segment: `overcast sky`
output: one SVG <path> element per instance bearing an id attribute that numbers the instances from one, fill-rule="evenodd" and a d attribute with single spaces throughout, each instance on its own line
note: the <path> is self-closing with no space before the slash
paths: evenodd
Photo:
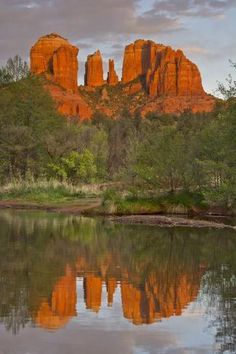
<path id="1" fill-rule="evenodd" d="M 222 81 L 230 71 L 229 58 L 236 62 L 236 0 L 0 0 L 0 62 L 1 66 L 10 56 L 17 54 L 28 60 L 30 48 L 40 35 L 56 32 L 65 37 L 80 48 L 79 58 L 80 68 L 79 76 L 81 85 L 84 69 L 84 61 L 88 54 L 100 49 L 106 63 L 110 57 L 116 59 L 116 68 L 120 75 L 124 46 L 137 38 L 152 39 L 159 43 L 170 45 L 175 49 L 179 48 L 183 49 L 188 57 L 198 65 L 201 71 L 205 89 L 209 92 L 213 92 L 217 85 L 217 80 Z"/>

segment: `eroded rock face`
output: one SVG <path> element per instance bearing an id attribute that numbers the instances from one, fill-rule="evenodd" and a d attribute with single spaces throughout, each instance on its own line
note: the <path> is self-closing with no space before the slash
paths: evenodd
<path id="1" fill-rule="evenodd" d="M 126 45 L 123 62 L 122 77 L 122 82 L 127 83 L 141 76 L 146 75 L 147 71 L 154 64 L 157 53 L 161 51 L 165 47 L 162 45 L 158 45 L 152 41 L 138 40 L 133 43 L 127 46 Z"/>
<path id="2" fill-rule="evenodd" d="M 47 85 L 47 88 L 55 102 L 56 102 L 57 109 L 59 112 L 67 117 L 71 118 L 75 118 L 79 120 L 85 120 L 90 119 L 93 113 L 93 112 L 90 106 L 78 92 L 65 91 L 57 85 L 49 84 L 51 85 Z"/>
<path id="3" fill-rule="evenodd" d="M 90 119 L 96 110 L 110 117 L 117 117 L 125 109 L 131 113 L 140 112 L 143 117 L 150 112 L 158 114 L 180 114 L 187 110 L 194 113 L 201 112 L 209 112 L 213 110 L 215 105 L 215 98 L 205 93 L 202 86 L 201 76 L 197 66 L 188 59 L 181 50 L 175 51 L 170 47 L 147 40 L 138 40 L 126 47 L 124 55 L 121 86 L 120 85 L 113 60 L 109 60 L 109 68 L 107 80 L 103 80 L 103 62 L 100 50 L 88 56 L 85 68 L 85 87 L 78 88 L 77 84 L 78 64 L 77 57 L 79 49 L 72 45 L 64 38 L 57 34 L 53 33 L 40 38 L 31 49 L 31 72 L 35 74 L 44 74 L 49 81 L 48 88 L 57 105 L 58 111 L 68 117 L 74 117 L 78 119 Z M 105 85 L 119 85 L 117 90 L 109 91 L 108 87 L 99 90 L 95 88 Z"/>
<path id="4" fill-rule="evenodd" d="M 109 69 L 108 73 L 107 82 L 109 85 L 114 85 L 118 84 L 119 81 L 118 76 L 115 70 L 115 67 L 114 60 L 111 60 L 110 58 L 109 63 Z"/>
<path id="5" fill-rule="evenodd" d="M 36 75 L 41 74 L 45 74 L 48 79 L 52 80 L 64 88 L 68 90 L 77 91 L 78 60 L 77 62 L 78 48 L 72 45 L 65 39 L 56 33 L 53 33 L 42 37 L 35 43 L 30 52 L 31 72 Z"/>
<path id="6" fill-rule="evenodd" d="M 186 58 L 186 57 L 180 49 L 176 51 L 169 47 L 152 42 L 154 41 L 137 40 L 136 42 L 127 46 L 125 50 L 123 65 L 122 83 L 127 83 L 136 79 L 140 79 L 145 81 L 147 91 L 151 97 L 170 96 L 190 96 L 203 95 L 204 91 L 202 85 L 200 73 L 196 65 Z"/>
<path id="7" fill-rule="evenodd" d="M 103 64 L 102 57 L 100 51 L 98 51 L 93 54 L 92 54 L 87 57 L 87 61 L 85 67 L 85 85 L 89 87 L 96 87 L 101 86 L 104 84 L 103 73 Z"/>

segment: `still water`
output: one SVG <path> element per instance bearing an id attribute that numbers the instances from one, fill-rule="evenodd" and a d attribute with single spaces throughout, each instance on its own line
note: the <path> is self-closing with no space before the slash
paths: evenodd
<path id="1" fill-rule="evenodd" d="M 3 210 L 0 214 L 0 354 L 141 354 L 236 353 L 236 232 L 227 230 L 168 229 L 142 226 L 114 225 L 106 221 L 47 213 Z"/>

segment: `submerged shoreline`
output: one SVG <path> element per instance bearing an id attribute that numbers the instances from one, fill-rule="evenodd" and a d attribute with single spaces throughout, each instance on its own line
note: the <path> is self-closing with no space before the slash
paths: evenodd
<path id="1" fill-rule="evenodd" d="M 92 217 L 96 216 L 103 217 L 114 223 L 134 225 L 148 225 L 162 227 L 181 227 L 198 228 L 231 229 L 236 231 L 236 226 L 230 225 L 225 223 L 206 220 L 202 219 L 205 217 L 214 217 L 214 215 L 204 214 L 206 215 L 200 215 L 201 218 L 197 219 L 191 218 L 186 214 L 143 214 L 119 215 L 115 213 L 113 214 L 102 212 L 98 213 L 94 211 L 101 205 L 101 199 L 86 199 L 76 203 L 70 202 L 59 204 L 51 204 L 31 202 L 25 202 L 13 200 L 4 200 L 0 201 L 0 209 L 33 210 L 43 210 L 41 211 L 78 215 L 83 215 Z M 228 215 L 215 215 L 215 217 L 228 217 Z"/>

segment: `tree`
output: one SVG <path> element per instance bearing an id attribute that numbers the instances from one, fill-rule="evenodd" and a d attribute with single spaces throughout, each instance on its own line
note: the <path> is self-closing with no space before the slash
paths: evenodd
<path id="1" fill-rule="evenodd" d="M 233 78 L 231 74 L 230 75 L 229 73 L 228 78 L 226 78 L 226 84 L 218 82 L 218 89 L 217 91 L 226 99 L 228 99 L 232 97 L 236 97 L 236 80 L 234 79 Z M 231 67 L 235 69 L 236 69 L 236 63 L 235 63 L 230 60 Z"/>
<path id="2" fill-rule="evenodd" d="M 72 183 L 80 183 L 82 182 L 86 183 L 90 183 L 94 181 L 96 177 L 97 171 L 95 160 L 93 154 L 89 150 L 85 149 L 81 154 L 76 151 L 70 152 L 67 156 L 63 157 L 56 163 L 50 163 L 48 167 L 51 172 L 52 176 L 63 180 L 67 180 Z"/>
<path id="3" fill-rule="evenodd" d="M 44 89 L 42 81 L 34 76 L 14 82 L 1 89 L 0 102 L 0 164 L 1 176 L 3 180 L 7 180 L 12 177 L 25 177 L 28 172 L 32 173 L 35 177 L 45 172 L 45 168 L 49 160 L 46 142 L 49 136 L 55 134 L 57 130 L 63 131 L 66 124 L 65 119 L 60 116 L 55 110 L 54 103 L 48 93 Z"/>
<path id="4" fill-rule="evenodd" d="M 5 67 L 0 68 L 0 84 L 7 84 L 11 82 L 18 81 L 29 76 L 29 70 L 27 62 L 22 60 L 20 56 L 18 55 L 17 55 L 13 58 L 9 58 Z"/>

